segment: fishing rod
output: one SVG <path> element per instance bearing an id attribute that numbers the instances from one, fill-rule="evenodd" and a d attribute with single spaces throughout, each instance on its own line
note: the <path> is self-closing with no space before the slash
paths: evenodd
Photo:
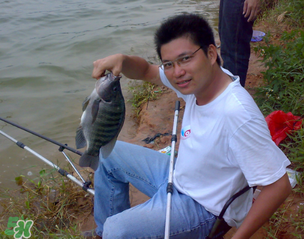
<path id="1" fill-rule="evenodd" d="M 7 138 L 14 142 L 21 148 L 26 150 L 40 159 L 49 165 L 57 170 L 61 175 L 66 177 L 68 178 L 81 187 L 86 191 L 92 194 L 93 195 L 95 195 L 95 191 L 93 189 L 89 188 L 88 187 L 90 182 L 88 183 L 84 182 L 84 183 L 81 182 L 73 176 L 63 169 L 62 169 L 44 157 L 25 145 L 22 142 L 18 141 L 12 137 L 0 130 L 0 134 L 1 134 Z"/>
<path id="2" fill-rule="evenodd" d="M 1 117 L 0 116 L 0 120 L 1 120 L 7 123 L 23 130 L 27 132 L 37 136 L 50 142 L 61 147 L 60 149 L 66 149 L 72 152 L 81 156 L 82 156 L 83 153 L 75 149 L 68 146 L 66 145 L 68 144 L 63 144 L 51 139 L 33 131 L 19 125 Z"/>
<path id="3" fill-rule="evenodd" d="M 82 181 L 83 183 L 83 188 L 85 191 L 85 188 L 89 188 L 89 187 L 91 183 L 90 181 L 85 181 L 80 173 L 69 158 L 66 154 L 65 155 L 64 149 L 66 149 L 78 155 L 82 156 L 83 153 L 79 151 L 68 146 L 66 145 L 68 144 L 63 144 L 56 141 L 47 137 L 33 131 L 19 125 L 1 117 L 0 116 L 0 120 L 1 120 L 7 123 L 25 131 L 39 137 L 56 145 L 60 146 L 58 150 L 62 153 L 73 168 Z"/>
<path id="4" fill-rule="evenodd" d="M 175 106 L 175 111 L 173 127 L 172 133 L 171 144 L 171 150 L 170 161 L 169 172 L 167 188 L 167 205 L 166 212 L 165 231 L 165 239 L 169 239 L 170 229 L 170 219 L 171 203 L 171 199 L 173 191 L 173 174 L 175 151 L 175 145 L 177 141 L 177 134 L 176 136 L 177 126 L 178 116 L 180 108 L 180 101 L 176 101 Z"/>

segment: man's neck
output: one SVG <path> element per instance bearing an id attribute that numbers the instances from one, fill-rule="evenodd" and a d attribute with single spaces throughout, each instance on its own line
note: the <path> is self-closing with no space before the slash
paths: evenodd
<path id="1" fill-rule="evenodd" d="M 206 91 L 204 91 L 208 93 L 201 96 L 196 96 L 196 101 L 197 105 L 205 105 L 209 103 L 218 97 L 221 93 L 225 91 L 225 90 L 232 81 L 232 78 L 224 72 L 222 70 L 220 67 L 216 66 L 213 70 L 213 75 L 212 73 L 213 78 Z"/>

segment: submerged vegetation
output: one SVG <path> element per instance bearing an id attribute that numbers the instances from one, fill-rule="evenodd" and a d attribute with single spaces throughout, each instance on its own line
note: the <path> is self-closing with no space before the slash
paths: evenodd
<path id="1" fill-rule="evenodd" d="M 257 23 L 263 25 L 263 22 L 269 22 L 271 31 L 267 32 L 267 37 L 255 47 L 255 51 L 259 54 L 266 68 L 263 74 L 264 83 L 256 89 L 255 99 L 265 116 L 274 111 L 279 110 L 286 112 L 291 112 L 295 115 L 304 117 L 304 4 L 304 0 L 281 0 L 272 2 L 272 9 L 266 8 Z M 92 215 L 93 205 L 93 197 L 70 181 L 51 170 L 47 171 L 42 169 L 37 180 L 30 180 L 22 176 L 16 178 L 16 182 L 19 186 L 19 190 L 5 190 L 0 187 L 0 238 L 7 239 L 13 238 L 13 228 L 15 224 L 11 224 L 10 218 L 14 217 L 25 221 L 30 220 L 34 222 L 31 228 L 31 238 L 83 238 L 80 234 L 80 225 Z M 304 127 L 290 134 L 279 146 L 292 162 L 292 168 L 301 174 L 297 175 L 298 182 L 291 195 L 284 204 L 272 217 L 264 229 L 267 238 L 304 238 L 304 184 Z M 157 99 L 165 89 L 149 83 L 145 83 L 128 86 L 134 97 L 131 101 L 137 117 L 140 113 L 141 105 L 146 102 Z"/>

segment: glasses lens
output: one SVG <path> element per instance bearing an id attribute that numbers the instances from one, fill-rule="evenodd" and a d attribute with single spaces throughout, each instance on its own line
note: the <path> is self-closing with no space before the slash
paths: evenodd
<path id="1" fill-rule="evenodd" d="M 179 66 L 184 66 L 188 64 L 194 56 L 195 53 L 201 49 L 201 47 L 199 48 L 190 55 L 186 55 L 178 58 L 173 61 L 167 61 L 169 62 L 162 63 L 162 65 L 164 69 L 164 70 L 168 70 L 172 69 L 172 68 L 174 64 L 175 61 Z"/>
<path id="2" fill-rule="evenodd" d="M 166 62 L 162 64 L 165 70 L 168 69 L 170 69 L 173 65 L 173 63 L 171 62 Z"/>

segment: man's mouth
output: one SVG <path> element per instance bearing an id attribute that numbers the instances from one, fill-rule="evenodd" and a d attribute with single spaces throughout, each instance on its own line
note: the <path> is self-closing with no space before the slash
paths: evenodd
<path id="1" fill-rule="evenodd" d="M 191 80 L 192 79 L 188 80 L 182 81 L 175 83 L 180 87 L 186 87 L 189 83 Z"/>

